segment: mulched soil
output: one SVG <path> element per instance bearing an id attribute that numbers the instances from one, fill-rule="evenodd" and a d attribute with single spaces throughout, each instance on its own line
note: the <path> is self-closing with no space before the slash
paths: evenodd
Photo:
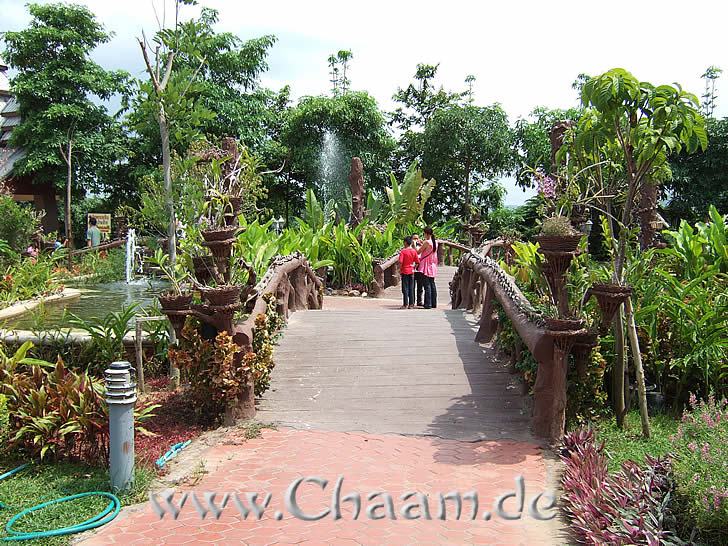
<path id="1" fill-rule="evenodd" d="M 136 457 L 139 463 L 156 469 L 155 461 L 167 452 L 172 445 L 196 438 L 205 431 L 214 428 L 214 424 L 201 423 L 193 409 L 183 390 L 173 391 L 167 390 L 168 378 L 164 377 L 149 379 L 146 383 L 148 391 L 140 400 L 143 405 L 157 404 L 161 406 L 153 411 L 154 416 L 142 423 L 142 427 L 154 435 L 150 436 L 138 432 L 135 437 L 135 449 Z"/>

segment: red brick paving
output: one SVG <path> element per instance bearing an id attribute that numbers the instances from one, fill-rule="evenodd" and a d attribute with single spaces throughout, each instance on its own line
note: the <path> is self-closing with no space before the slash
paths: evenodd
<path id="1" fill-rule="evenodd" d="M 505 521 L 494 517 L 488 521 L 454 520 L 452 502 L 448 507 L 448 520 L 410 521 L 401 519 L 399 510 L 405 503 L 398 498 L 407 490 L 430 494 L 429 506 L 432 517 L 436 518 L 438 508 L 437 493 L 478 491 L 480 514 L 492 510 L 495 498 L 515 489 L 515 477 L 523 475 L 526 486 L 526 508 L 533 495 L 547 489 L 545 464 L 540 447 L 534 444 L 507 440 L 467 442 L 426 437 L 281 429 L 263 431 L 262 437 L 237 445 L 218 445 L 209 449 L 203 456 L 208 473 L 193 489 L 201 499 L 204 492 L 270 492 L 274 496 L 261 521 L 242 519 L 231 502 L 218 521 L 209 517 L 202 521 L 190 503 L 185 506 L 178 520 L 159 519 L 148 503 L 137 509 L 126 510 L 113 522 L 83 542 L 86 546 L 116 544 L 329 544 L 333 545 L 360 544 L 464 544 L 523 545 L 556 544 L 552 523 L 534 520 L 526 513 L 521 521 Z M 338 476 L 344 476 L 342 496 L 355 490 L 362 496 L 362 512 L 358 521 L 351 519 L 351 503 L 342 503 L 342 520 L 334 521 L 331 516 L 315 522 L 301 521 L 286 513 L 280 522 L 273 517 L 276 510 L 284 510 L 283 494 L 292 481 L 303 476 L 317 476 L 330 480 L 326 492 L 313 484 L 302 484 L 297 499 L 305 513 L 316 514 L 330 505 L 331 491 Z M 386 491 L 392 495 L 397 520 L 370 521 L 366 517 L 366 508 L 375 502 L 367 502 L 366 495 L 373 491 Z M 463 514 L 470 514 L 471 502 L 463 501 Z M 506 510 L 514 510 L 515 502 L 511 499 L 505 503 Z"/>

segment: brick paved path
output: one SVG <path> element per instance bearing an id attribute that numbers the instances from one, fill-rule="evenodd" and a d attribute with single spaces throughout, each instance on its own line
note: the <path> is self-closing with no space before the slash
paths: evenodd
<path id="1" fill-rule="evenodd" d="M 90 545 L 115 544 L 452 544 L 553 545 L 566 543 L 557 520 L 542 522 L 528 516 L 528 504 L 537 493 L 552 489 L 555 481 L 541 445 L 528 434 L 528 415 L 512 379 L 491 349 L 474 344 L 472 323 L 459 311 L 448 310 L 445 276 L 453 273 L 448 267 L 440 280 L 441 310 L 399 311 L 396 300 L 326 299 L 326 310 L 294 313 L 276 356 L 272 387 L 260 407 L 259 420 L 283 424 L 276 430 L 265 430 L 260 438 L 242 442 L 239 428 L 227 432 L 223 442 L 200 451 L 207 473 L 194 487 L 179 487 L 178 493 L 193 489 L 202 501 L 204 492 L 230 493 L 271 492 L 272 498 L 262 520 L 243 519 L 232 499 L 220 517 L 201 520 L 189 499 L 176 522 L 167 515 L 161 522 L 148 503 L 124 511 L 118 519 L 82 543 Z M 325 491 L 314 483 L 301 484 L 297 497 L 303 513 L 316 514 L 331 507 L 333 483 L 342 475 L 341 498 L 354 491 L 361 495 L 362 513 L 355 521 L 350 503 L 342 502 L 342 519 L 335 521 L 331 515 L 310 523 L 294 518 L 284 505 L 285 491 L 296 478 L 315 475 L 330 482 Z M 516 477 L 522 476 L 525 484 L 524 518 L 512 522 L 492 515 L 496 498 L 516 490 Z M 456 522 L 454 501 L 447 501 L 447 520 L 439 520 L 439 493 L 477 491 L 479 504 L 476 521 L 469 520 L 473 502 L 463 499 L 463 516 Z M 399 511 L 408 503 L 418 502 L 418 497 L 400 500 L 405 492 L 425 493 L 432 520 L 405 521 Z M 382 500 L 381 495 L 368 502 L 367 495 L 378 490 L 391 494 L 396 519 L 368 520 L 366 510 Z M 516 511 L 516 499 L 510 498 L 503 505 L 507 513 Z M 422 514 L 420 507 L 411 510 L 410 514 Z"/>

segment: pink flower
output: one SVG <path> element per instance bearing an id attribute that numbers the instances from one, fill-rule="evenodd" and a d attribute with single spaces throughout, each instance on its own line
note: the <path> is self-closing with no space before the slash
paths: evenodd
<path id="1" fill-rule="evenodd" d="M 712 417 L 709 413 L 704 413 L 702 416 L 703 420 L 708 426 L 710 428 L 715 428 L 716 424 Z"/>
<path id="2" fill-rule="evenodd" d="M 695 394 L 694 393 L 690 393 L 689 399 L 689 403 L 692 408 L 694 408 L 697 404 L 697 399 Z"/>
<path id="3" fill-rule="evenodd" d="M 695 452 L 697 450 L 697 446 L 694 442 L 690 442 L 688 445 L 688 447 L 691 451 Z"/>

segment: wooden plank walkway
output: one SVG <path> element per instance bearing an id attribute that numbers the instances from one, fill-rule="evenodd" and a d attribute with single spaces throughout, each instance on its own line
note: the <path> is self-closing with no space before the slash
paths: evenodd
<path id="1" fill-rule="evenodd" d="M 492 348 L 474 342 L 474 319 L 462 311 L 450 309 L 448 284 L 455 268 L 443 267 L 438 278 L 439 308 L 435 310 L 399 310 L 400 300 L 395 300 L 400 287 L 390 288 L 385 296 L 393 299 L 326 298 L 323 311 L 301 311 L 293 314 L 275 355 L 276 367 L 272 375 L 271 389 L 260 403 L 258 417 L 261 421 L 305 429 L 424 435 L 467 441 L 504 438 L 532 440 L 529 430 L 529 415 L 516 378 L 509 373 Z"/>

